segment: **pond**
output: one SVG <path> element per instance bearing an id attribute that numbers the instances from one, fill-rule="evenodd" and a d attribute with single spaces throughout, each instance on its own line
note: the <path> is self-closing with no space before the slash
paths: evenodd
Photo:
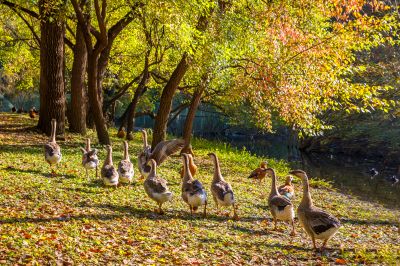
<path id="1" fill-rule="evenodd" d="M 331 182 L 338 190 L 358 197 L 365 200 L 377 202 L 382 204 L 390 208 L 400 208 L 400 182 L 394 185 L 386 179 L 397 174 L 397 169 L 392 167 L 385 166 L 382 162 L 362 158 L 352 157 L 336 154 L 308 154 L 295 151 L 296 156 L 290 155 L 288 149 L 286 141 L 281 138 L 275 138 L 267 137 L 254 140 L 250 140 L 247 138 L 240 139 L 236 138 L 234 139 L 224 138 L 219 140 L 230 143 L 234 147 L 241 149 L 245 148 L 253 154 L 270 157 L 278 159 L 289 160 L 293 169 L 299 168 L 307 172 L 310 177 L 316 177 L 324 179 Z M 380 173 L 372 179 L 368 171 L 374 167 Z"/>

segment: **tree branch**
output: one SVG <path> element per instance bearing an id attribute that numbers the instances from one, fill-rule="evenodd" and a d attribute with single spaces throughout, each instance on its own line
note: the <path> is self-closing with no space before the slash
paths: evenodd
<path id="1" fill-rule="evenodd" d="M 13 10 L 13 11 L 20 10 L 25 13 L 37 19 L 39 19 L 39 14 L 31 10 L 14 3 L 4 0 L 0 0 L 0 4 L 5 4 L 3 5 L 7 6 Z"/>
<path id="2" fill-rule="evenodd" d="M 78 26 L 80 26 L 84 37 L 88 52 L 89 53 L 91 53 L 93 49 L 93 43 L 91 38 L 89 29 L 90 27 L 84 17 L 81 7 L 78 5 L 77 0 L 71 0 L 71 2 L 74 8 L 75 12 L 77 16 L 78 22 Z"/>
<path id="3" fill-rule="evenodd" d="M 125 94 L 125 93 L 134 83 L 138 82 L 141 77 L 143 73 L 140 74 L 140 75 L 134 78 L 134 79 L 127 83 L 122 86 L 118 92 L 113 98 L 108 101 L 106 105 L 108 106 L 110 105 Z"/>

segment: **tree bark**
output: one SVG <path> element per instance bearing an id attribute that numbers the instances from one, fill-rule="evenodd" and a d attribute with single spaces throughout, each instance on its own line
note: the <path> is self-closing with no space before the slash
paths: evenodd
<path id="1" fill-rule="evenodd" d="M 95 54 L 91 53 L 88 59 L 88 86 L 89 102 L 93 118 L 96 128 L 99 143 L 109 145 L 110 143 L 109 135 L 107 129 L 106 121 L 103 115 L 102 106 L 98 93 L 98 86 L 97 88 L 98 82 L 97 72 L 98 56 Z"/>
<path id="2" fill-rule="evenodd" d="M 185 52 L 182 57 L 163 90 L 160 101 L 160 106 L 156 118 L 153 130 L 153 135 L 152 146 L 153 148 L 161 141 L 165 140 L 166 136 L 167 126 L 168 120 L 171 110 L 172 102 L 174 94 L 187 70 L 188 70 L 190 64 L 189 63 L 188 54 Z M 209 14 L 200 16 L 196 25 L 196 29 L 203 32 L 207 29 L 208 25 L 208 19 L 214 9 L 211 9 Z"/>
<path id="3" fill-rule="evenodd" d="M 150 80 L 149 68 L 148 55 L 146 55 L 145 62 L 145 64 L 142 78 L 134 94 L 134 96 L 131 103 L 129 107 L 129 110 L 127 116 L 127 132 L 126 137 L 128 140 L 132 140 L 131 132 L 133 131 L 134 126 L 134 122 L 136 107 L 140 98 L 144 92 L 146 86 Z"/>
<path id="4" fill-rule="evenodd" d="M 196 112 L 201 102 L 201 98 L 202 94 L 206 87 L 202 85 L 199 89 L 194 92 L 187 116 L 184 124 L 183 133 L 183 138 L 185 142 L 185 146 L 182 150 L 183 153 L 189 153 L 193 154 L 190 143 L 191 143 L 193 124 Z"/>
<path id="5" fill-rule="evenodd" d="M 83 34 L 78 24 L 76 31 L 76 42 L 73 51 L 73 56 L 74 56 L 71 74 L 71 102 L 69 128 L 71 132 L 79 133 L 83 135 L 86 134 L 86 122 L 87 102 L 87 98 L 85 86 L 85 77 L 87 62 L 87 51 L 85 42 Z"/>
<path id="6" fill-rule="evenodd" d="M 52 0 L 39 0 L 39 9 L 41 20 L 40 27 L 41 31 L 40 54 L 40 114 L 38 124 L 39 129 L 49 135 L 51 132 L 51 119 L 57 119 L 57 134 L 64 134 L 65 126 L 65 105 L 64 82 L 64 25 L 61 14 L 61 7 L 54 4 Z"/>
<path id="7" fill-rule="evenodd" d="M 188 54 L 185 52 L 181 59 L 164 88 L 160 100 L 160 106 L 158 110 L 154 125 L 153 134 L 152 147 L 154 148 L 159 142 L 164 141 L 166 137 L 167 125 L 169 116 L 171 111 L 172 101 L 177 88 L 183 77 L 187 71 L 189 67 L 188 58 Z"/>

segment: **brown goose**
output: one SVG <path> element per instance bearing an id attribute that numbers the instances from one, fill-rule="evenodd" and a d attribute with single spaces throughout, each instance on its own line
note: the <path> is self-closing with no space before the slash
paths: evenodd
<path id="1" fill-rule="evenodd" d="M 52 165 L 58 164 L 61 161 L 62 157 L 60 146 L 56 143 L 56 138 L 55 140 L 56 134 L 56 119 L 52 119 L 51 122 L 51 133 L 50 137 L 49 142 L 44 145 L 45 155 L 45 159 L 47 163 L 49 163 L 51 169 L 52 175 L 55 175 L 55 173 L 53 169 L 52 170 Z"/>
<path id="2" fill-rule="evenodd" d="M 328 240 L 337 232 L 341 225 L 339 220 L 334 216 L 314 206 L 312 201 L 311 196 L 309 189 L 309 184 L 307 175 L 304 171 L 300 170 L 294 170 L 289 173 L 302 179 L 303 185 L 303 197 L 299 206 L 297 210 L 298 217 L 301 224 L 307 233 L 312 239 L 314 249 L 316 249 L 315 239 L 320 239 L 324 241 L 321 249 L 324 249 Z"/>
<path id="3" fill-rule="evenodd" d="M 113 164 L 112 155 L 112 147 L 109 145 L 106 146 L 107 151 L 107 155 L 106 160 L 105 160 L 101 170 L 101 174 L 103 181 L 106 186 L 113 186 L 117 187 L 119 181 L 119 177 L 118 173 Z"/>
<path id="4" fill-rule="evenodd" d="M 194 177 L 197 171 L 197 168 L 199 168 L 195 165 L 192 154 L 187 153 L 186 155 L 188 156 L 189 162 L 189 170 L 192 176 L 193 177 Z M 180 173 L 182 179 L 184 177 L 185 173 L 185 167 L 183 166 Z"/>
<path id="5" fill-rule="evenodd" d="M 283 196 L 289 199 L 289 200 L 293 198 L 295 193 L 294 192 L 294 188 L 292 184 L 293 178 L 291 175 L 287 175 L 286 178 L 285 184 L 278 187 L 278 192 Z"/>
<path id="6" fill-rule="evenodd" d="M 214 166 L 214 173 L 213 180 L 211 186 L 211 190 L 215 204 L 217 205 L 217 208 L 219 208 L 219 205 L 226 206 L 232 206 L 234 214 L 233 218 L 236 220 L 239 219 L 236 211 L 234 194 L 231 185 L 225 181 L 221 173 L 220 168 L 219 161 L 215 153 L 209 153 L 210 158 L 213 160 Z"/>
<path id="7" fill-rule="evenodd" d="M 265 169 L 266 173 L 272 177 L 271 189 L 268 202 L 269 207 L 274 220 L 274 230 L 278 229 L 277 228 L 277 220 L 289 221 L 292 226 L 292 230 L 291 234 L 293 237 L 296 233 L 294 223 L 294 217 L 295 217 L 293 205 L 289 199 L 279 194 L 276 184 L 276 176 L 275 171 L 271 168 Z"/>
<path id="8" fill-rule="evenodd" d="M 189 169 L 189 154 L 182 153 L 183 162 L 184 168 L 184 174 L 182 182 L 182 195 L 181 193 L 182 198 L 189 206 L 191 214 L 196 211 L 200 206 L 204 205 L 204 209 L 203 214 L 206 218 L 207 199 L 207 195 L 205 190 L 203 186 L 200 181 L 194 179 Z"/>
<path id="9" fill-rule="evenodd" d="M 266 174 L 265 170 L 267 167 L 267 162 L 263 161 L 262 163 L 261 161 L 260 167 L 259 167 L 252 171 L 250 175 L 247 177 L 249 178 L 258 180 L 260 182 L 265 178 Z"/>
<path id="10" fill-rule="evenodd" d="M 147 177 L 150 172 L 150 167 L 148 163 L 151 159 L 155 160 L 157 166 L 159 166 L 171 155 L 182 149 L 185 143 L 183 139 L 175 139 L 171 140 L 163 141 L 157 144 L 153 150 L 151 151 L 150 145 L 147 144 L 147 134 L 145 130 L 142 130 L 142 135 L 143 139 L 144 147 L 143 151 L 139 153 L 138 158 L 138 167 L 142 176 Z"/>
<path id="11" fill-rule="evenodd" d="M 86 178 L 88 178 L 88 170 L 91 169 L 96 169 L 96 178 L 98 178 L 98 166 L 99 162 L 98 157 L 97 155 L 98 151 L 97 149 L 91 149 L 91 145 L 90 140 L 91 139 L 87 138 L 86 143 L 86 148 L 80 148 L 82 152 L 82 164 L 86 170 Z"/>
<path id="12" fill-rule="evenodd" d="M 125 129 L 124 127 L 121 127 L 117 133 L 117 137 L 120 138 L 124 138 L 126 136 Z"/>
<path id="13" fill-rule="evenodd" d="M 158 209 L 158 213 L 160 214 L 164 214 L 164 211 L 162 209 L 162 204 L 166 202 L 171 200 L 172 196 L 172 192 L 169 191 L 166 180 L 158 176 L 157 175 L 156 170 L 157 164 L 155 160 L 154 159 L 150 159 L 148 163 L 150 170 L 148 175 L 144 183 L 144 186 L 146 194 L 152 199 L 157 202 L 159 208 Z"/>

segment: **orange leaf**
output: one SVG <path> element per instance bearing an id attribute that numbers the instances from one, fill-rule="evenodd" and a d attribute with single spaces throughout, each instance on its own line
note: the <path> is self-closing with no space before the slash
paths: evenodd
<path id="1" fill-rule="evenodd" d="M 344 259 L 342 258 L 337 258 L 335 261 L 335 263 L 340 265 L 344 265 L 348 262 Z"/>

